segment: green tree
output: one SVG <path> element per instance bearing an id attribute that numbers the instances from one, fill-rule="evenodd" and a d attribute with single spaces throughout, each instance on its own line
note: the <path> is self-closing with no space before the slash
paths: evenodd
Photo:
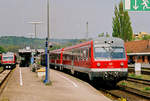
<path id="1" fill-rule="evenodd" d="M 149 40 L 150 39 L 150 35 L 144 35 L 142 38 L 142 40 Z"/>
<path id="2" fill-rule="evenodd" d="M 51 48 L 50 49 L 50 50 L 54 50 L 62 48 L 60 45 L 55 45 Z"/>
<path id="3" fill-rule="evenodd" d="M 107 31 L 106 36 L 106 37 L 110 37 L 110 36 Z"/>
<path id="4" fill-rule="evenodd" d="M 129 11 L 124 11 L 123 8 L 123 2 L 121 1 L 119 5 L 119 10 L 116 5 L 115 7 L 115 9 L 114 13 L 115 17 L 113 17 L 113 27 L 112 25 L 113 31 L 112 36 L 114 37 L 118 37 L 123 39 L 125 41 L 131 41 L 132 39 L 132 35 L 133 33 L 131 24 L 130 19 L 128 12 Z"/>
<path id="5" fill-rule="evenodd" d="M 7 51 L 1 46 L 0 47 L 0 53 L 3 53 Z"/>
<path id="6" fill-rule="evenodd" d="M 104 37 L 104 31 L 103 33 L 101 33 L 97 36 L 100 37 Z"/>

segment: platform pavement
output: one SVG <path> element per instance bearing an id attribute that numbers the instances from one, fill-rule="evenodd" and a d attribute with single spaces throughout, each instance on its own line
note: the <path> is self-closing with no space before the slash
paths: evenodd
<path id="1" fill-rule="evenodd" d="M 1 96 L 0 97 L 0 101 L 111 101 L 110 99 L 106 97 L 102 94 L 96 90 L 91 86 L 87 83 L 83 81 L 77 79 L 67 74 L 65 74 L 61 72 L 53 70 L 50 70 L 50 77 L 52 84 L 53 85 L 45 86 L 42 82 L 37 76 L 36 73 L 31 72 L 29 68 L 21 68 L 17 67 L 10 78 L 8 83 Z M 22 78 L 22 84 L 21 81 L 21 76 Z"/>

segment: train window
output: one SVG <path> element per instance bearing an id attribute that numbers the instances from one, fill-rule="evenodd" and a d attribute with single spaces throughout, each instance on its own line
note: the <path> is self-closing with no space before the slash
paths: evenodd
<path id="1" fill-rule="evenodd" d="M 86 56 L 88 60 L 89 54 L 89 49 L 87 47 L 86 52 Z"/>
<path id="2" fill-rule="evenodd" d="M 66 56 L 66 60 L 69 60 L 69 56 L 67 54 Z"/>
<path id="3" fill-rule="evenodd" d="M 89 58 L 91 58 L 91 48 L 89 48 Z"/>
<path id="4" fill-rule="evenodd" d="M 82 58 L 84 54 L 83 53 L 83 49 L 81 49 L 80 54 Z"/>
<path id="5" fill-rule="evenodd" d="M 88 49 L 87 47 L 84 51 L 84 60 L 86 60 L 87 62 L 88 58 Z"/>
<path id="6" fill-rule="evenodd" d="M 86 51 L 86 62 L 89 58 L 89 48 L 87 48 Z"/>
<path id="7" fill-rule="evenodd" d="M 77 56 L 74 55 L 74 60 L 77 61 Z"/>
<path id="8" fill-rule="evenodd" d="M 95 47 L 94 51 L 94 55 L 95 59 L 109 59 L 107 58 L 116 59 L 120 59 L 125 58 L 125 52 L 123 47 Z"/>
<path id="9" fill-rule="evenodd" d="M 83 53 L 83 60 L 86 60 L 86 50 L 84 48 Z"/>
<path id="10" fill-rule="evenodd" d="M 81 54 L 81 59 L 84 60 L 84 49 L 82 49 Z"/>
<path id="11" fill-rule="evenodd" d="M 9 61 L 15 59 L 12 57 L 3 57 L 3 60 L 5 60 Z"/>
<path id="12" fill-rule="evenodd" d="M 65 54 L 65 59 L 63 60 L 67 60 L 67 56 Z"/>
<path id="13" fill-rule="evenodd" d="M 73 58 L 76 62 L 77 59 L 76 58 L 76 50 L 73 50 Z"/>
<path id="14" fill-rule="evenodd" d="M 57 57 L 57 59 L 60 59 L 60 54 L 58 54 Z"/>
<path id="15" fill-rule="evenodd" d="M 123 47 L 112 47 L 111 57 L 112 59 L 116 59 L 125 58 L 125 52 Z"/>
<path id="16" fill-rule="evenodd" d="M 63 54 L 62 59 L 65 60 L 65 55 L 63 51 Z"/>
<path id="17" fill-rule="evenodd" d="M 54 53 L 54 58 L 57 59 L 57 55 L 55 54 Z"/>
<path id="18" fill-rule="evenodd" d="M 81 48 L 77 48 L 73 50 L 73 54 L 72 55 L 76 61 L 77 61 L 81 60 L 80 56 L 81 58 L 80 49 Z"/>
<path id="19" fill-rule="evenodd" d="M 76 61 L 78 61 L 78 56 L 76 56 Z"/>
<path id="20" fill-rule="evenodd" d="M 100 47 L 96 47 L 95 50 L 94 54 L 95 58 L 96 59 L 103 58 L 101 59 L 109 58 L 110 57 L 110 53 L 108 51 L 107 46 L 106 48 Z"/>
<path id="21" fill-rule="evenodd" d="M 83 57 L 82 53 L 82 49 L 80 49 L 80 57 L 79 57 L 81 61 L 82 59 L 82 55 Z"/>
<path id="22" fill-rule="evenodd" d="M 56 53 L 56 61 L 58 59 L 58 55 Z"/>
<path id="23" fill-rule="evenodd" d="M 82 48 L 81 48 L 80 52 L 80 56 L 77 56 L 81 59 L 80 60 L 86 61 L 84 60 L 88 60 L 89 53 L 89 49 L 86 47 Z"/>

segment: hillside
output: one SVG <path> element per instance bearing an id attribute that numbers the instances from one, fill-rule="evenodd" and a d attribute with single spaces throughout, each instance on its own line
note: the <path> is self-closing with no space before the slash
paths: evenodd
<path id="1" fill-rule="evenodd" d="M 10 36 L 3 36 L 1 37 L 0 38 L 0 46 L 4 47 L 6 51 L 16 51 L 20 48 L 22 48 L 26 46 L 30 46 L 33 47 L 33 46 L 37 48 L 44 48 L 44 40 L 42 39 L 34 39 L 22 37 Z"/>
<path id="2" fill-rule="evenodd" d="M 1 46 L 7 51 L 13 51 L 17 52 L 19 50 L 17 49 L 23 48 L 27 46 L 30 46 L 32 48 L 44 48 L 45 46 L 45 39 L 41 39 L 37 38 L 35 39 L 23 37 L 11 36 L 3 36 L 1 37 L 0 38 L 0 46 Z M 53 43 L 55 43 L 55 46 L 63 47 L 78 43 L 81 41 L 77 39 L 51 39 L 50 41 Z"/>

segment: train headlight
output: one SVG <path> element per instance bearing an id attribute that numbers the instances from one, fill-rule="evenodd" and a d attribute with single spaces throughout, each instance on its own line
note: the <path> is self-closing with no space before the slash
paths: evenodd
<path id="1" fill-rule="evenodd" d="M 120 66 L 124 66 L 124 63 L 122 62 L 121 61 Z"/>
<path id="2" fill-rule="evenodd" d="M 97 63 L 98 68 L 101 64 L 99 63 Z"/>

